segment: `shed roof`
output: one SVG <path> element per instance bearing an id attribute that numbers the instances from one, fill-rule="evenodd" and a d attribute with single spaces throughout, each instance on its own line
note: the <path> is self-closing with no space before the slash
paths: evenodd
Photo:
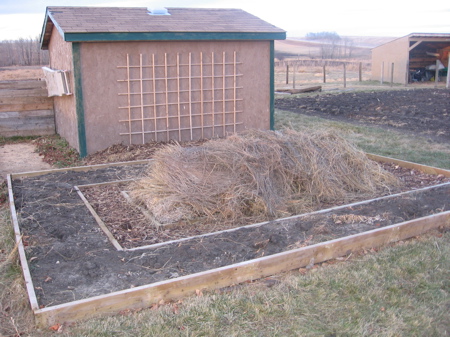
<path id="1" fill-rule="evenodd" d="M 158 40 L 239 39 L 265 39 L 270 40 L 285 39 L 286 32 L 249 13 L 239 9 L 172 8 L 167 8 L 169 15 L 152 15 L 146 7 L 47 7 L 46 14 L 41 36 L 41 45 L 43 49 L 47 49 L 53 27 L 56 27 L 65 40 L 71 42 L 96 41 Z"/>

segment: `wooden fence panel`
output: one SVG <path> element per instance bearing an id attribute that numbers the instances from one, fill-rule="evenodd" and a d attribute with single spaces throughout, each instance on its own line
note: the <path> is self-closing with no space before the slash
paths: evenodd
<path id="1" fill-rule="evenodd" d="M 17 136 L 31 136 L 50 135 L 55 133 L 55 126 L 53 106 L 53 98 L 47 97 L 46 82 L 37 80 L 28 80 L 24 81 L 0 81 L 0 136 L 6 137 Z"/>

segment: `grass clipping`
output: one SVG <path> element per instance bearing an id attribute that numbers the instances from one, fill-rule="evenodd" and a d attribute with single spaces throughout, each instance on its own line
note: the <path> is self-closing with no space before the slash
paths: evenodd
<path id="1" fill-rule="evenodd" d="M 232 135 L 225 139 L 212 140 L 196 147 L 183 147 L 177 144 L 170 145 L 156 152 L 147 172 L 147 176 L 134 183 L 130 192 L 131 197 L 137 202 L 145 205 L 159 223 L 164 224 L 174 223 L 180 220 L 190 220 L 200 217 L 206 217 L 211 220 L 242 220 L 247 217 L 256 220 L 265 220 L 308 211 L 323 203 L 342 203 L 350 200 L 357 195 L 370 197 L 396 183 L 396 178 L 367 157 L 346 140 L 331 132 L 306 133 L 287 129 L 280 132 L 251 130 L 239 135 Z"/>

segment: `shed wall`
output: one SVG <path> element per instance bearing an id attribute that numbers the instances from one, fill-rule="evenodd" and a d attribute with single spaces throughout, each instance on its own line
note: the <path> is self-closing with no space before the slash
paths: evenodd
<path id="1" fill-rule="evenodd" d="M 377 47 L 372 50 L 372 80 L 387 82 L 391 82 L 391 74 L 392 64 L 394 64 L 393 83 L 407 84 L 408 79 L 407 77 L 408 73 L 409 51 L 409 37 L 403 37 Z"/>
<path id="2" fill-rule="evenodd" d="M 77 133 L 78 125 L 76 111 L 74 87 L 73 66 L 72 43 L 64 41 L 62 37 L 59 33 L 56 28 L 53 28 L 49 45 L 50 65 L 52 69 L 69 71 L 68 72 L 70 92 L 74 94 L 66 96 L 54 96 L 54 103 L 56 132 L 67 140 L 70 145 L 79 151 L 78 131 Z"/>
<path id="3" fill-rule="evenodd" d="M 152 140 L 165 141 L 169 138 L 184 141 L 221 136 L 234 131 L 240 131 L 247 128 L 270 129 L 270 41 L 159 41 L 155 42 L 125 42 L 81 43 L 81 57 L 84 109 L 87 146 L 87 154 L 98 151 L 116 143 L 137 144 Z M 127 77 L 145 79 L 142 81 L 124 81 Z M 133 67 L 127 70 L 127 59 Z M 77 127 L 71 125 L 73 135 Z M 220 78 L 226 73 L 227 79 Z M 154 83 L 153 77 L 160 79 Z M 126 95 L 127 91 L 131 91 L 132 95 Z M 159 66 L 153 68 L 153 62 Z M 224 83 L 228 89 L 223 90 Z M 74 111 L 69 114 L 74 117 Z M 140 68 L 139 64 L 146 66 Z M 224 114 L 224 108 L 228 113 Z"/>

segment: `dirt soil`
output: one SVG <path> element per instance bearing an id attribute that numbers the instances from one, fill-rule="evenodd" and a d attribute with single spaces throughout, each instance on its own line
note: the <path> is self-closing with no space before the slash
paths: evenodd
<path id="1" fill-rule="evenodd" d="M 315 95 L 277 99 L 274 105 L 277 109 L 339 121 L 371 126 L 375 125 L 413 135 L 420 135 L 433 141 L 450 143 L 450 89 L 415 89 L 384 91 Z"/>
<path id="2" fill-rule="evenodd" d="M 60 172 L 14 180 L 13 190 L 34 286 L 40 306 L 46 307 L 190 274 L 345 236 L 444 211 L 450 210 L 449 194 L 450 188 L 449 179 L 441 176 L 432 177 L 391 165 L 386 166 L 405 182 L 397 192 L 445 183 L 431 188 L 379 199 L 374 201 L 281 220 L 271 221 L 251 227 L 243 227 L 215 235 L 193 238 L 145 249 L 117 251 L 106 237 L 76 191 L 75 186 L 140 178 L 146 170 L 146 164 L 112 166 L 84 172 L 76 171 Z M 329 95 L 290 99 L 285 102 L 277 100 L 277 108 L 361 123 L 372 123 L 406 132 L 417 131 L 440 141 L 449 141 L 448 90 L 413 90 L 416 95 L 411 95 L 406 91 Z M 165 242 L 183 237 L 205 233 L 196 228 L 186 232 L 186 228 L 153 230 L 153 234 L 141 230 L 146 217 L 132 207 L 125 211 L 126 200 L 118 198 L 119 192 L 127 189 L 117 183 L 91 191 L 91 201 L 99 214 L 119 210 L 120 222 L 109 226 L 119 243 L 126 249 L 134 249 L 139 246 Z M 147 146 L 130 147 L 117 145 L 89 157 L 86 162 L 90 164 L 149 158 L 155 149 L 155 143 Z M 422 95 L 422 100 L 440 101 L 440 110 L 433 109 L 435 104 L 421 104 L 417 101 L 404 100 L 410 107 L 389 108 L 390 104 L 396 107 L 397 100 Z M 364 112 L 369 105 L 373 107 L 371 114 Z M 89 198 L 88 187 L 80 188 Z M 328 107 L 319 107 L 327 101 Z M 351 105 L 356 112 L 350 114 Z M 101 218 L 108 223 L 107 216 Z M 408 124 L 403 126 L 399 119 Z M 391 114 L 383 113 L 390 109 Z M 331 102 L 334 97 L 338 103 Z"/>
<path id="3" fill-rule="evenodd" d="M 117 251 L 104 234 L 74 188 L 79 185 L 138 178 L 142 176 L 146 168 L 146 164 L 113 166 L 85 172 L 72 171 L 51 173 L 41 176 L 13 180 L 15 203 L 19 214 L 24 243 L 39 304 L 45 307 L 139 286 L 215 268 L 361 232 L 444 211 L 450 209 L 449 199 L 450 187 L 449 183 L 432 188 L 380 199 L 371 202 L 283 220 L 271 221 L 250 228 L 242 227 L 215 235 L 200 237 L 140 250 Z M 444 182 L 450 180 L 441 176 L 429 178 L 406 170 L 398 174 L 409 181 L 403 188 Z M 122 237 L 116 236 L 120 243 L 138 241 L 141 245 L 155 243 L 140 237 L 130 237 L 127 233 L 133 230 L 133 225 L 129 226 L 124 222 L 122 226 Z M 160 237 L 165 235 L 163 229 Z"/>

